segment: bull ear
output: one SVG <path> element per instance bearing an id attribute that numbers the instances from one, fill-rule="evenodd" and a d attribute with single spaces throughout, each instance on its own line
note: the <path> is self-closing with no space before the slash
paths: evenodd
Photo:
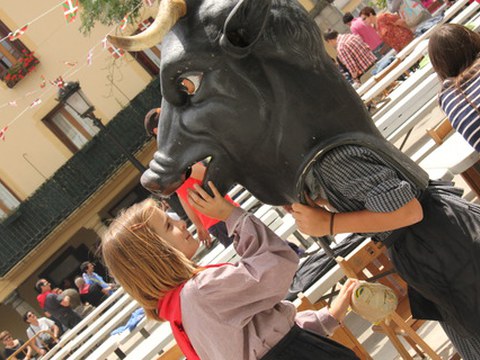
<path id="1" fill-rule="evenodd" d="M 249 54 L 251 49 L 260 38 L 267 22 L 270 11 L 272 0 L 240 0 L 229 14 L 224 24 L 223 33 L 220 39 L 220 46 L 231 55 L 237 57 L 243 57 Z"/>

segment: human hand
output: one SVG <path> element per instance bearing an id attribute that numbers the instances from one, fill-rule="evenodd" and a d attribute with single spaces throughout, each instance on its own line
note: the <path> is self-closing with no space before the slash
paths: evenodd
<path id="1" fill-rule="evenodd" d="M 357 285 L 359 281 L 356 279 L 349 278 L 345 283 L 341 289 L 339 294 L 332 303 L 329 309 L 330 314 L 339 322 L 343 321 L 346 315 L 346 313 L 351 303 L 352 294 L 354 289 Z"/>
<path id="2" fill-rule="evenodd" d="M 331 213 L 321 208 L 304 205 L 295 202 L 292 206 L 292 216 L 294 217 L 297 226 L 300 231 L 306 234 L 313 236 L 322 236 L 330 234 L 330 223 Z"/>
<path id="3" fill-rule="evenodd" d="M 203 225 L 199 224 L 200 225 L 196 225 L 197 230 L 197 234 L 200 241 L 208 248 L 210 248 L 212 243 L 212 239 L 210 234 L 208 231 Z"/>
<path id="4" fill-rule="evenodd" d="M 208 216 L 219 220 L 224 221 L 228 218 L 233 211 L 235 206 L 226 200 L 219 192 L 213 183 L 209 180 L 208 184 L 214 196 L 212 197 L 204 190 L 197 184 L 194 185 L 194 189 L 188 189 L 188 198 L 191 205 L 196 209 L 204 214 Z"/>

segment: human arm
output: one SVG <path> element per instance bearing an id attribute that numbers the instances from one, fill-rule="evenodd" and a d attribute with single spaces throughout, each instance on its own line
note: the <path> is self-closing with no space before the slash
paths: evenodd
<path id="1" fill-rule="evenodd" d="M 50 328 L 50 329 L 52 332 L 55 338 L 55 342 L 58 342 L 59 334 L 60 334 L 60 330 L 58 326 L 54 323 Z"/>
<path id="2" fill-rule="evenodd" d="M 32 346 L 30 345 L 28 345 L 26 349 L 27 349 L 25 358 L 23 359 L 28 360 L 29 360 L 33 358 L 34 357 L 33 353 L 34 355 L 34 350 Z"/>
<path id="3" fill-rule="evenodd" d="M 302 311 L 296 314 L 295 322 L 304 329 L 309 330 L 324 336 L 328 336 L 332 335 L 336 328 L 343 322 L 351 302 L 352 293 L 355 287 L 358 283 L 358 280 L 354 279 L 348 279 L 342 287 L 338 295 L 332 303 L 330 307 L 325 307 L 317 311 L 310 310 Z"/>
<path id="4" fill-rule="evenodd" d="M 37 354 L 44 355 L 46 354 L 46 350 L 41 348 L 37 346 L 36 341 L 32 341 L 29 347 L 31 347 Z M 27 348 L 27 352 L 28 354 L 28 350 Z"/>
<path id="5" fill-rule="evenodd" d="M 332 230 L 332 234 L 343 233 L 373 233 L 394 230 L 414 224 L 422 220 L 423 214 L 421 205 L 416 198 L 414 198 L 397 210 L 390 212 L 376 212 L 368 210 L 364 210 L 334 214 L 328 211 L 318 207 L 313 207 L 296 203 L 292 205 L 292 214 L 300 231 L 311 236 L 322 236 L 330 234 L 330 227 L 331 217 L 334 216 Z"/>
<path id="6" fill-rule="evenodd" d="M 37 345 L 38 340 L 39 341 L 38 337 L 35 341 L 33 341 L 30 343 L 33 349 L 39 354 L 44 355 L 46 351 Z M 30 325 L 26 331 L 26 332 L 28 339 L 30 339 L 34 337 L 36 335 Z"/>
<path id="7" fill-rule="evenodd" d="M 234 234 L 234 245 L 237 252 L 243 258 L 233 266 L 228 265 L 202 272 L 193 279 L 197 292 L 192 296 L 220 316 L 236 326 L 244 326 L 255 314 L 270 309 L 284 298 L 298 265 L 298 257 L 283 240 L 278 237 L 259 220 L 252 215 L 226 201 L 210 183 L 215 198 L 210 197 L 205 191 L 196 188 L 198 193 L 191 192 L 192 204 L 199 202 L 199 210 L 213 208 L 212 203 L 218 202 L 226 206 L 207 213 L 208 216 L 216 217 L 221 220 L 225 220 L 229 234 Z"/>
<path id="8" fill-rule="evenodd" d="M 402 180 L 396 171 L 374 152 L 366 148 L 358 146 L 343 146 L 330 151 L 318 162 L 314 166 L 306 186 L 313 188 L 319 184 L 326 192 L 324 196 L 330 200 L 332 205 L 338 209 L 343 211 L 334 215 L 333 228 L 333 233 L 350 232 L 380 232 L 395 229 L 413 224 L 420 221 L 423 217 L 423 211 L 416 197 L 416 190 L 409 182 Z M 293 214 L 303 229 L 316 235 L 330 233 L 330 221 L 332 215 L 323 209 L 315 208 L 308 209 L 296 203 Z M 315 196 L 319 190 L 315 190 L 311 197 Z"/>

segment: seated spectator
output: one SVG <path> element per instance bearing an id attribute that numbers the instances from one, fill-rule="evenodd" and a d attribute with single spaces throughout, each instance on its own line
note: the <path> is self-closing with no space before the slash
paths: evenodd
<path id="1" fill-rule="evenodd" d="M 32 347 L 28 346 L 22 351 L 17 354 L 13 357 L 11 357 L 24 343 L 23 341 L 18 339 L 14 339 L 10 332 L 5 330 L 0 333 L 0 339 L 4 346 L 4 354 L 7 359 L 12 360 L 33 360 L 35 359 L 34 355 L 34 351 Z"/>
<path id="2" fill-rule="evenodd" d="M 67 295 L 70 299 L 70 305 L 73 310 L 83 318 L 84 317 L 90 313 L 94 308 L 93 306 L 89 304 L 85 304 L 82 300 L 80 295 L 78 291 L 72 288 L 68 288 L 68 289 L 63 290 L 62 294 Z"/>
<path id="3" fill-rule="evenodd" d="M 55 323 L 55 322 L 45 317 L 38 318 L 35 313 L 31 311 L 27 311 L 23 316 L 23 320 L 29 325 L 26 331 L 27 335 L 29 339 L 33 337 L 42 331 L 47 330 L 51 332 L 53 336 L 47 333 L 41 333 L 36 337 L 36 341 L 31 343 L 32 348 L 40 355 L 45 355 L 47 351 L 51 349 L 58 341 L 59 334 L 60 332 L 59 328 Z"/>
<path id="4" fill-rule="evenodd" d="M 350 12 L 346 12 L 343 17 L 343 23 L 349 26 L 352 33 L 361 37 L 363 41 L 367 44 L 375 56 L 379 59 L 389 51 L 388 46 L 385 45 L 384 42 L 377 32 L 375 28 L 366 23 L 361 17 L 354 18 L 354 16 Z"/>
<path id="5" fill-rule="evenodd" d="M 368 46 L 358 35 L 348 34 L 338 34 L 338 32 L 330 29 L 324 35 L 325 41 L 336 48 L 338 58 L 340 61 L 348 70 L 355 82 L 361 82 L 360 78 L 361 76 L 363 81 L 367 80 L 369 76 L 368 72 L 373 66 L 376 63 L 377 59 Z"/>
<path id="6" fill-rule="evenodd" d="M 49 312 L 52 316 L 59 320 L 65 329 L 70 329 L 77 325 L 81 321 L 81 317 L 71 308 L 69 295 L 51 293 L 46 296 L 45 302 L 45 310 Z"/>
<path id="7" fill-rule="evenodd" d="M 103 290 L 100 285 L 96 284 L 91 285 L 87 284 L 83 278 L 79 276 L 80 277 L 75 278 L 74 282 L 78 289 L 81 299 L 83 303 L 88 303 L 96 307 L 100 305 L 104 300 L 108 296 L 101 290 Z"/>
<path id="8" fill-rule="evenodd" d="M 360 11 L 360 15 L 364 21 L 366 23 L 376 29 L 383 41 L 397 52 L 400 51 L 414 39 L 414 35 L 403 19 L 398 14 L 382 13 L 377 16 L 375 10 L 371 7 L 365 7 Z"/>
<path id="9" fill-rule="evenodd" d="M 87 261 L 81 264 L 80 267 L 81 272 L 86 284 L 90 285 L 97 284 L 101 287 L 103 292 L 107 295 L 112 294 L 115 287 L 115 285 L 110 283 L 105 282 L 101 276 L 94 272 L 94 263 Z"/>

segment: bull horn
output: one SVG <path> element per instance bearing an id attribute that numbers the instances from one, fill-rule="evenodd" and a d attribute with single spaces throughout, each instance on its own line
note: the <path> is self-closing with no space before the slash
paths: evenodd
<path id="1" fill-rule="evenodd" d="M 108 35 L 109 42 L 118 47 L 128 51 L 141 51 L 152 47 L 162 42 L 164 37 L 176 23 L 180 18 L 186 15 L 187 9 L 185 0 L 164 0 L 160 2 L 160 6 L 155 21 L 143 32 L 137 35 L 124 37 Z"/>

